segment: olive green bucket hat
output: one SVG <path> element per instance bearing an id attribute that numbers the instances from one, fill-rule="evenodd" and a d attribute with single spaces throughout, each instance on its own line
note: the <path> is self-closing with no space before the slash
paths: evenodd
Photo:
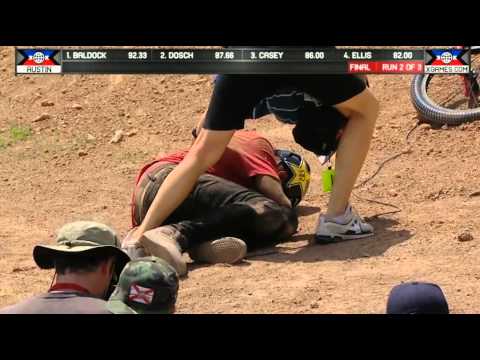
<path id="1" fill-rule="evenodd" d="M 38 245 L 34 247 L 33 256 L 35 263 L 42 269 L 50 269 L 55 267 L 55 259 L 59 256 L 81 256 L 84 254 L 100 251 L 106 251 L 111 253 L 115 258 L 115 272 L 119 275 L 125 266 L 130 260 L 129 256 L 120 248 L 120 242 L 114 231 L 106 225 L 100 223 L 88 221 L 79 221 L 64 225 L 57 233 L 56 245 Z"/>

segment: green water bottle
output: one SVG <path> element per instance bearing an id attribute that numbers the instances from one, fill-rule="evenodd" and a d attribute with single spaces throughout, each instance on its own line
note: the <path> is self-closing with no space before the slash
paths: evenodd
<path id="1" fill-rule="evenodd" d="M 331 168 L 333 167 L 332 166 L 328 166 L 328 168 L 322 172 L 323 192 L 328 193 L 332 191 L 335 175 L 335 170 Z"/>

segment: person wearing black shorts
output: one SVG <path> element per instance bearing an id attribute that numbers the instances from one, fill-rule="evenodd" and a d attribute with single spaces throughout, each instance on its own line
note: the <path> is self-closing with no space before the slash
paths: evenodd
<path id="1" fill-rule="evenodd" d="M 354 211 L 349 201 L 351 193 L 367 155 L 379 110 L 379 104 L 362 78 L 351 75 L 221 75 L 216 81 L 208 109 L 196 141 L 185 159 L 170 174 L 157 194 L 142 223 L 129 240 L 132 246 L 138 244 L 144 232 L 161 225 L 190 193 L 200 175 L 219 160 L 235 131 L 243 128 L 245 119 L 255 117 L 255 109 L 263 102 L 286 99 L 291 105 L 297 103 L 296 111 L 301 114 L 304 105 L 309 102 L 345 118 L 346 124 L 338 146 L 336 157 L 336 176 L 326 213 L 320 216 L 316 231 L 317 242 L 326 242 L 362 238 L 373 235 L 373 228 Z M 314 129 L 321 121 L 330 121 L 324 117 L 301 119 Z M 304 99 L 304 104 L 298 101 Z"/>

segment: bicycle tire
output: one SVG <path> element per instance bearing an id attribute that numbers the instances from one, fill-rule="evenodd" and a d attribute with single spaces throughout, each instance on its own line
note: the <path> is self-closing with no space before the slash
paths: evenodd
<path id="1" fill-rule="evenodd" d="M 480 108 L 477 108 L 465 110 L 460 110 L 445 108 L 437 104 L 429 98 L 427 91 L 429 82 L 434 75 L 417 75 L 413 78 L 411 86 L 411 99 L 414 106 L 420 116 L 422 121 L 438 125 L 451 125 L 455 126 L 463 123 L 475 121 L 480 119 Z"/>

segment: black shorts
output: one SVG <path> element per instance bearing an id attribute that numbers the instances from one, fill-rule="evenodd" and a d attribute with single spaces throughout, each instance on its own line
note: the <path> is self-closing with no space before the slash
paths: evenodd
<path id="1" fill-rule="evenodd" d="M 350 99 L 364 91 L 366 87 L 365 81 L 355 75 L 222 75 L 216 79 L 213 93 L 204 124 L 204 129 L 217 130 L 232 130 L 244 128 L 245 119 L 252 118 L 254 108 L 265 99 L 280 93 L 284 94 L 290 92 L 303 93 L 315 99 L 322 106 L 330 106 L 338 104 Z"/>

